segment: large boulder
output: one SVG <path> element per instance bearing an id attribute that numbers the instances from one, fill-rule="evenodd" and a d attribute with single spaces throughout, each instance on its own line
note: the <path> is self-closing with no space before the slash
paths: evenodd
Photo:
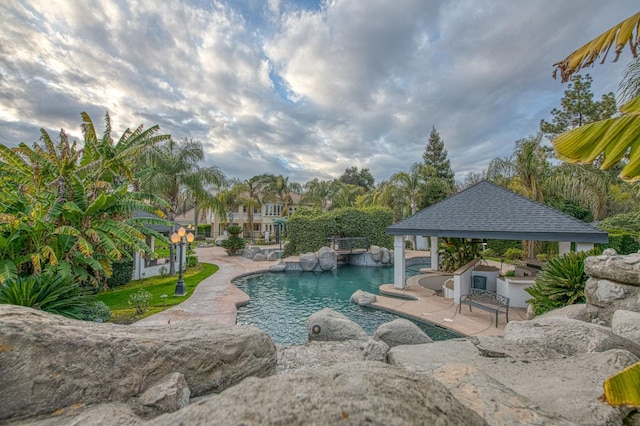
<path id="1" fill-rule="evenodd" d="M 560 317 L 568 318 L 577 320 L 590 322 L 594 317 L 595 312 L 586 304 L 574 304 L 552 310 L 545 313 L 536 317 L 537 318 Z"/>
<path id="2" fill-rule="evenodd" d="M 267 259 L 267 258 L 264 254 L 260 253 L 257 253 L 253 258 L 254 261 L 260 261 L 258 262 L 266 261 Z"/>
<path id="3" fill-rule="evenodd" d="M 613 315 L 611 327 L 613 332 L 622 337 L 632 341 L 640 345 L 640 312 L 627 311 L 623 310 L 618 310 Z"/>
<path id="4" fill-rule="evenodd" d="M 249 378 L 220 394 L 207 397 L 198 403 L 177 412 L 163 415 L 153 420 L 154 425 L 201 424 L 236 425 L 244 424 L 269 425 L 318 425 L 345 424 L 354 425 L 365 424 L 388 425 L 486 425 L 485 421 L 477 414 L 456 400 L 443 385 L 426 375 L 414 373 L 377 362 L 354 362 L 264 378 Z"/>
<path id="5" fill-rule="evenodd" d="M 308 253 L 304 253 L 299 256 L 299 263 L 302 270 L 307 272 L 312 271 L 317 267 L 318 263 L 318 258 L 315 253 L 310 252 Z"/>
<path id="6" fill-rule="evenodd" d="M 630 408 L 614 407 L 598 401 L 603 392 L 602 384 L 605 379 L 638 361 L 638 357 L 622 349 L 566 356 L 553 352 L 548 356 L 545 349 L 536 347 L 536 342 L 519 344 L 496 337 L 475 339 L 454 339 L 421 345 L 410 345 L 391 348 L 387 355 L 388 363 L 414 371 L 430 373 L 443 382 L 461 402 L 477 411 L 491 424 L 554 424 L 562 419 L 536 423 L 533 419 L 543 419 L 552 416 L 560 416 L 576 424 L 622 424 L 622 420 L 629 414 Z M 522 422 L 501 421 L 502 414 L 509 419 L 514 419 L 513 415 L 522 416 Z M 486 379 L 464 366 L 476 368 L 492 380 Z M 525 399 L 531 400 L 532 404 L 527 403 Z M 530 416 L 531 422 L 525 419 Z"/>
<path id="7" fill-rule="evenodd" d="M 325 308 L 311 315 L 307 322 L 308 341 L 334 341 L 357 340 L 368 340 L 368 335 L 360 325 L 341 314 L 329 308 Z"/>
<path id="8" fill-rule="evenodd" d="M 242 251 L 242 256 L 248 259 L 254 259 L 257 254 L 261 254 L 261 248 L 256 246 L 246 246 Z"/>
<path id="9" fill-rule="evenodd" d="M 612 250 L 607 249 L 601 256 L 591 256 L 586 258 L 584 264 L 585 274 L 591 277 L 614 281 L 635 286 L 640 286 L 640 253 L 636 253 L 628 255 L 618 255 Z"/>
<path id="10" fill-rule="evenodd" d="M 325 247 L 321 247 L 318 253 L 318 261 L 320 268 L 324 271 L 329 271 L 335 269 L 337 266 L 337 254 L 334 250 L 329 247 L 323 246 Z"/>
<path id="11" fill-rule="evenodd" d="M 570 356 L 582 353 L 603 352 L 612 349 L 624 349 L 640 357 L 640 346 L 614 333 L 611 328 L 568 318 L 554 317 L 548 318 L 538 318 L 527 321 L 511 321 L 505 327 L 504 341 L 536 346 L 554 351 L 561 355 Z"/>
<path id="12" fill-rule="evenodd" d="M 296 371 L 308 370 L 322 366 L 327 366 L 342 362 L 361 361 L 363 357 L 363 342 L 358 340 L 340 341 L 319 341 L 309 342 L 305 344 L 286 346 L 278 346 L 278 361 L 276 369 L 276 374 L 288 373 Z"/>
<path id="13" fill-rule="evenodd" d="M 356 290 L 350 298 L 350 302 L 362 306 L 369 306 L 377 301 L 377 296 L 374 294 L 360 290 Z"/>
<path id="14" fill-rule="evenodd" d="M 275 251 L 270 251 L 267 255 L 266 260 L 269 261 L 277 261 L 279 258 L 279 253 Z"/>
<path id="15" fill-rule="evenodd" d="M 433 341 L 429 336 L 414 323 L 409 320 L 402 318 L 398 318 L 394 320 L 380 325 L 374 333 L 373 338 L 385 342 L 389 347 L 393 347 L 401 345 L 411 345 L 429 343 Z"/>
<path id="16" fill-rule="evenodd" d="M 363 359 L 367 361 L 377 361 L 386 362 L 386 356 L 390 348 L 386 343 L 380 340 L 376 340 L 372 338 L 370 338 L 365 345 L 365 349 L 363 355 Z"/>
<path id="17" fill-rule="evenodd" d="M 390 264 L 391 262 L 391 258 L 390 251 L 386 248 L 382 248 L 381 260 L 379 261 L 383 264 Z"/>
<path id="18" fill-rule="evenodd" d="M 270 266 L 269 269 L 270 272 L 284 272 L 286 269 L 286 263 L 282 260 L 281 259 L 278 263 Z"/>
<path id="19" fill-rule="evenodd" d="M 185 407 L 189 404 L 190 392 L 183 374 L 179 373 L 173 373 L 165 377 L 145 391 L 137 400 L 140 407 L 140 411 L 144 414 L 159 414 L 176 411 Z"/>
<path id="20" fill-rule="evenodd" d="M 640 287 L 638 286 L 620 283 L 608 279 L 594 278 L 589 278 L 586 283 L 585 288 L 585 294 L 588 305 L 597 310 L 597 318 L 609 324 L 615 311 L 620 310 L 626 310 L 640 312 Z"/>
<path id="21" fill-rule="evenodd" d="M 380 262 L 382 258 L 382 248 L 376 245 L 372 245 L 369 249 L 372 259 L 376 262 Z"/>
<path id="22" fill-rule="evenodd" d="M 183 374 L 193 396 L 220 391 L 252 375 L 266 376 L 274 370 L 276 363 L 276 349 L 270 337 L 259 328 L 247 326 L 232 326 L 196 321 L 176 325 L 136 327 L 73 320 L 24 307 L 0 304 L 0 389 L 12 390 L 0 392 L 0 424 L 4 420 L 53 412 L 61 408 L 79 404 L 126 401 L 140 394 L 167 375 L 176 372 Z"/>
<path id="23" fill-rule="evenodd" d="M 475 367 L 464 365 L 446 365 L 434 371 L 433 378 L 445 385 L 460 402 L 477 412 L 491 425 L 542 425 L 546 424 L 561 425 L 572 425 L 576 424 L 556 414 L 548 412 L 540 408 L 536 403 L 514 391 Z"/>

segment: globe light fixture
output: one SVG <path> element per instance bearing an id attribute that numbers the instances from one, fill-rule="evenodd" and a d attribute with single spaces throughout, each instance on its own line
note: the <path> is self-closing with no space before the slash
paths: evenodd
<path id="1" fill-rule="evenodd" d="M 186 289 L 185 284 L 183 278 L 183 263 L 185 240 L 189 243 L 189 250 L 190 248 L 190 243 L 194 241 L 194 236 L 191 232 L 187 233 L 184 227 L 180 227 L 177 231 L 170 236 L 170 239 L 172 243 L 180 248 L 179 253 L 179 278 L 175 288 L 175 296 L 184 296 L 186 293 Z"/>

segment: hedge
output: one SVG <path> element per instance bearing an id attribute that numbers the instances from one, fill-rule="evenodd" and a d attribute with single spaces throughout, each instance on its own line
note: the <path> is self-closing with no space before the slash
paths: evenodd
<path id="1" fill-rule="evenodd" d="M 108 287 L 113 288 L 118 286 L 123 285 L 131 281 L 132 277 L 134 262 L 133 260 L 124 260 L 120 261 L 114 261 L 112 264 L 112 276 L 108 277 L 106 281 Z"/>
<path id="2" fill-rule="evenodd" d="M 288 241 L 285 247 L 284 256 L 297 255 L 308 252 L 315 252 L 327 243 L 325 239 L 333 236 L 340 237 L 364 237 L 369 238 L 371 244 L 389 248 L 393 247 L 393 238 L 384 231 L 393 223 L 393 213 L 391 209 L 380 207 L 358 208 L 349 207 L 334 210 L 324 213 L 317 211 L 304 210 L 299 213 L 297 212 L 288 219 L 286 225 L 286 233 Z"/>
<path id="3" fill-rule="evenodd" d="M 208 237 L 211 237 L 211 224 L 199 224 L 198 227 L 198 233 L 199 237 L 200 235 Z"/>
<path id="4" fill-rule="evenodd" d="M 598 243 L 594 245 L 603 250 L 607 248 L 614 248 L 618 254 L 623 255 L 635 253 L 640 250 L 640 239 L 638 238 L 636 233 L 620 230 L 607 230 L 609 233 L 609 239 L 608 243 Z"/>

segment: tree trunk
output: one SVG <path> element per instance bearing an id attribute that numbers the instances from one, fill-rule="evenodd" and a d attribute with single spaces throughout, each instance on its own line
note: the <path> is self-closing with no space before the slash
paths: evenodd
<path id="1" fill-rule="evenodd" d="M 198 232 L 198 205 L 197 198 L 194 203 L 194 227 L 195 225 L 194 234 L 194 240 L 197 240 Z"/>
<path id="2" fill-rule="evenodd" d="M 170 259 L 169 266 L 170 266 L 169 273 L 170 276 L 174 276 L 176 274 L 175 259 L 175 246 L 174 244 L 170 242 L 169 251 L 170 255 Z M 169 239 L 171 236 L 175 231 L 175 227 L 174 216 L 173 212 L 169 212 L 168 216 L 170 221 L 172 221 L 171 230 L 170 229 Z"/>

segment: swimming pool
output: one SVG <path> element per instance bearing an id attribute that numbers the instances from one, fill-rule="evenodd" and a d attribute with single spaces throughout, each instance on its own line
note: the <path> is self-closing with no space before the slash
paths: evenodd
<path id="1" fill-rule="evenodd" d="M 333 271 L 313 273 L 309 272 L 293 272 L 263 273 L 239 278 L 232 283 L 249 295 L 250 301 L 248 305 L 238 308 L 237 323 L 256 326 L 267 332 L 275 343 L 286 345 L 307 343 L 306 323 L 310 315 L 324 308 L 330 308 L 348 317 L 361 325 L 369 335 L 373 334 L 379 325 L 399 317 L 398 315 L 372 308 L 359 306 L 349 302 L 351 295 L 358 289 L 379 295 L 379 285 L 393 282 L 393 267 L 361 267 L 345 265 Z M 451 331 L 431 324 L 415 321 L 433 340 L 444 340 L 461 336 Z M 414 270 L 407 273 L 412 275 Z"/>

